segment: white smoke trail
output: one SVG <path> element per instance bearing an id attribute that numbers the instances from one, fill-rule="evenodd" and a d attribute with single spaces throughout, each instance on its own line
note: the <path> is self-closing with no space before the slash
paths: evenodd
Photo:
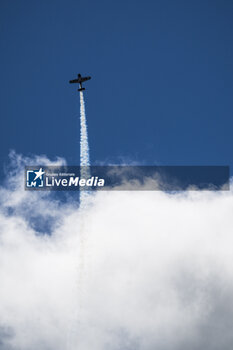
<path id="1" fill-rule="evenodd" d="M 83 322 L 85 311 L 85 307 L 84 302 L 85 298 L 87 277 L 88 273 L 86 256 L 88 251 L 87 242 L 85 217 L 80 220 L 79 227 L 79 246 L 78 253 L 74 261 L 74 265 L 77 272 L 77 279 L 75 283 L 73 292 L 75 296 L 74 299 L 75 301 L 73 305 L 73 313 L 71 316 L 71 320 L 68 332 L 67 342 L 66 346 L 67 350 L 77 350 L 77 343 L 80 347 L 79 339 L 82 339 L 85 326 Z M 80 91 L 80 178 L 90 178 L 90 162 L 88 138 L 87 125 L 85 110 L 85 105 L 83 93 L 84 92 Z M 90 191 L 87 191 L 84 186 L 80 190 L 80 209 L 83 210 L 87 208 L 90 195 Z"/>
<path id="2" fill-rule="evenodd" d="M 89 178 L 90 176 L 90 163 L 89 148 L 88 139 L 87 124 L 85 110 L 85 105 L 83 93 L 84 92 L 80 91 L 80 165 L 81 169 L 80 174 L 81 178 Z M 83 188 L 83 189 L 80 193 L 80 207 L 83 208 L 87 205 L 87 201 L 89 196 L 89 194 L 85 188 Z"/>
<path id="3" fill-rule="evenodd" d="M 90 167 L 89 147 L 88 141 L 87 124 L 85 112 L 85 106 L 83 93 L 84 92 L 80 91 L 80 139 L 80 165 L 81 167 L 85 167 L 84 169 L 90 172 L 89 166 Z"/>
<path id="4" fill-rule="evenodd" d="M 80 120 L 81 132 L 80 153 L 80 165 L 83 166 L 90 166 L 89 153 L 88 136 L 87 131 L 87 127 L 85 111 L 85 106 L 83 93 L 84 92 L 80 91 Z"/>

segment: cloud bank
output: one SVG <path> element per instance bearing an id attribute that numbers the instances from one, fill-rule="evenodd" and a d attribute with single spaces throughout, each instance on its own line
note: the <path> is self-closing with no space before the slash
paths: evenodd
<path id="1" fill-rule="evenodd" d="M 92 197 L 90 207 L 79 210 L 76 200 L 62 200 L 48 192 L 30 192 L 23 189 L 23 164 L 65 164 L 61 158 L 51 162 L 44 156 L 29 159 L 12 153 L 8 179 L 0 189 L 0 350 L 76 350 L 163 350 L 232 349 L 233 339 L 232 327 L 233 321 L 233 240 L 232 236 L 233 222 L 233 192 L 194 192 L 171 194 L 159 192 L 107 192 L 97 193 Z"/>

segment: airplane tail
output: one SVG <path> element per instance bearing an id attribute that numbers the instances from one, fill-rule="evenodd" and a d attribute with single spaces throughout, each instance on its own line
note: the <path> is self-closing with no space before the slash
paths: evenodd
<path id="1" fill-rule="evenodd" d="M 81 91 L 85 90 L 85 88 L 80 88 L 76 91 Z"/>

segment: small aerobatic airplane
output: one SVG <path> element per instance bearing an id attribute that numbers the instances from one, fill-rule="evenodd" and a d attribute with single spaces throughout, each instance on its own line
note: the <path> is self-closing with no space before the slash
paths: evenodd
<path id="1" fill-rule="evenodd" d="M 78 74 L 78 78 L 73 80 L 70 80 L 69 83 L 79 83 L 80 87 L 77 91 L 81 91 L 86 89 L 82 87 L 82 83 L 86 81 L 91 79 L 91 77 L 90 76 L 86 77 L 82 77 L 81 74 Z"/>

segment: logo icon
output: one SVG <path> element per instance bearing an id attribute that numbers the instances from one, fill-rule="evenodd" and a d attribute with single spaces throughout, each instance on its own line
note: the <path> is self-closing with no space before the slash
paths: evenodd
<path id="1" fill-rule="evenodd" d="M 40 170 L 27 170 L 27 179 L 26 186 L 29 187 L 35 187 L 35 188 L 39 187 L 43 187 L 44 183 L 44 181 L 43 176 L 45 172 L 44 172 L 42 168 L 38 169 Z"/>

